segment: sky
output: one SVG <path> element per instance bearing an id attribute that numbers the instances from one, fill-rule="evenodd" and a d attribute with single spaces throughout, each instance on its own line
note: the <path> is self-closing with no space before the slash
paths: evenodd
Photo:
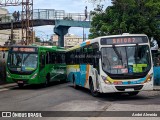
<path id="1" fill-rule="evenodd" d="M 92 10 L 96 7 L 96 4 L 90 3 L 85 1 L 90 1 L 88 0 L 33 0 L 33 9 L 50 9 L 61 10 L 65 10 L 66 13 L 84 13 L 85 7 L 86 6 L 87 6 L 87 10 L 88 12 Z M 47 39 L 54 33 L 53 30 L 54 26 L 42 26 L 38 27 L 34 27 L 34 29 L 36 32 L 36 36 L 44 36 L 48 37 L 45 39 Z M 74 34 L 82 37 L 83 35 L 83 28 L 81 28 L 73 27 L 69 29 L 69 33 L 72 34 Z M 16 11 L 14 10 L 19 11 L 17 10 L 21 11 L 22 9 L 22 7 L 20 6 L 12 6 L 7 8 L 11 14 L 12 12 Z M 106 7 L 111 5 L 111 1 L 109 0 L 105 0 L 103 3 L 105 6 Z M 90 29 L 86 28 L 85 27 L 84 32 L 88 37 L 89 31 L 89 30 Z"/>

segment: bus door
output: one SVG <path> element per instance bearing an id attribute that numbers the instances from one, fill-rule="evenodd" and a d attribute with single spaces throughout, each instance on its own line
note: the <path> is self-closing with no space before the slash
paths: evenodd
<path id="1" fill-rule="evenodd" d="M 61 67 L 62 67 L 60 63 L 61 63 L 60 53 L 56 52 L 49 52 L 48 57 L 49 55 L 48 61 L 49 59 L 48 63 L 49 65 L 47 69 L 50 71 L 48 71 L 50 74 L 50 79 L 51 81 L 60 80 L 61 74 Z"/>
<path id="2" fill-rule="evenodd" d="M 42 80 L 45 80 L 46 78 L 46 72 L 45 68 L 46 64 L 45 66 L 46 62 L 46 59 L 45 61 L 46 56 L 44 52 L 42 52 L 40 53 L 39 62 L 40 60 L 39 69 L 40 67 L 39 71 L 39 75 Z"/>
<path id="3" fill-rule="evenodd" d="M 65 57 L 65 54 L 63 53 L 57 52 L 56 54 L 55 52 L 54 59 L 54 79 L 56 80 L 60 80 L 64 79 L 64 77 L 66 73 Z"/>

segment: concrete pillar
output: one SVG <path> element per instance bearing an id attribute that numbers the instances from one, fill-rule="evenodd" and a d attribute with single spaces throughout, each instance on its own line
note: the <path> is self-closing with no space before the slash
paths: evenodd
<path id="1" fill-rule="evenodd" d="M 58 36 L 58 46 L 60 47 L 64 47 L 64 34 L 65 36 L 68 32 L 68 28 L 69 30 L 70 26 L 57 26 L 59 27 L 54 27 L 54 34 L 55 32 Z"/>

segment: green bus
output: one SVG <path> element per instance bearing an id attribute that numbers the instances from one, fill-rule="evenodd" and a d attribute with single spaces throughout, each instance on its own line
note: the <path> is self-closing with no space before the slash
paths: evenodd
<path id="1" fill-rule="evenodd" d="M 13 46 L 9 49 L 7 63 L 6 67 L 7 81 L 8 82 L 10 83 L 13 82 L 17 83 L 19 87 L 23 87 L 25 83 L 26 84 L 44 84 L 45 86 L 49 84 L 49 82 L 54 81 L 58 81 L 65 80 L 66 78 L 66 73 L 65 54 L 65 49 L 60 47 L 54 46 Z"/>

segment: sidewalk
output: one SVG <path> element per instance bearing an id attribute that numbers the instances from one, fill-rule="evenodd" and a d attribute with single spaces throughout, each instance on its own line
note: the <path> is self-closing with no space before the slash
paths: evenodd
<path id="1" fill-rule="evenodd" d="M 15 86 L 17 86 L 17 83 L 8 83 L 0 85 L 0 89 L 7 88 Z"/>
<path id="2" fill-rule="evenodd" d="M 154 86 L 153 90 L 156 91 L 160 91 L 160 86 Z"/>

